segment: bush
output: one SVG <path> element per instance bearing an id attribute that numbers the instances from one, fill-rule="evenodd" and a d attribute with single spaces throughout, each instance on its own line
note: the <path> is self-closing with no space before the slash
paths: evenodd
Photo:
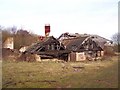
<path id="1" fill-rule="evenodd" d="M 2 42 L 3 44 L 8 37 L 13 37 L 14 41 L 14 48 L 18 50 L 22 47 L 20 46 L 28 46 L 32 44 L 33 43 L 37 42 L 38 40 L 38 36 L 34 34 L 27 32 L 29 31 L 24 30 L 20 30 L 22 29 L 18 30 L 16 33 L 12 33 L 8 30 L 2 30 Z"/>
<path id="2" fill-rule="evenodd" d="M 115 54 L 114 50 L 112 46 L 105 46 L 104 49 L 104 55 L 107 56 L 111 56 L 115 55 Z"/>
<path id="3" fill-rule="evenodd" d="M 116 44 L 113 48 L 115 52 L 120 52 L 120 44 Z"/>

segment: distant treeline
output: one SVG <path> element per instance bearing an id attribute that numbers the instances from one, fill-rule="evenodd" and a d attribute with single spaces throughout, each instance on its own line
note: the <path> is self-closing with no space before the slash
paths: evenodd
<path id="1" fill-rule="evenodd" d="M 112 35 L 112 39 L 114 42 L 114 51 L 119 52 L 120 52 L 120 32 L 118 32 Z"/>
<path id="2" fill-rule="evenodd" d="M 39 41 L 38 35 L 35 34 L 28 31 L 29 30 L 19 29 L 15 28 L 17 27 L 4 28 L 0 26 L 0 31 L 2 31 L 2 42 L 3 44 L 8 37 L 13 37 L 14 39 L 14 47 L 15 49 L 19 49 L 23 46 L 27 46 L 31 45 L 31 44 Z M 113 49 L 115 52 L 120 52 L 120 33 L 115 33 L 114 35 L 113 33 L 112 39 L 115 43 Z"/>
<path id="3" fill-rule="evenodd" d="M 8 28 L 4 28 L 0 27 L 0 31 L 2 31 L 2 42 L 3 44 L 8 37 L 13 37 L 14 41 L 14 47 L 15 49 L 19 49 L 23 46 L 27 46 L 32 44 L 33 43 L 37 42 L 39 39 L 38 40 L 38 35 L 31 33 L 26 30 L 21 29 L 17 29 L 14 27 Z"/>

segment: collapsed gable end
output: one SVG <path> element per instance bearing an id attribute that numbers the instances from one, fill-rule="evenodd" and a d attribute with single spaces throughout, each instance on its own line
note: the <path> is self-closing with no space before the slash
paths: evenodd
<path id="1" fill-rule="evenodd" d="M 52 36 L 50 37 L 46 37 L 44 40 L 37 43 L 28 48 L 25 52 L 34 53 L 39 55 L 43 55 L 41 56 L 45 55 L 49 56 L 58 57 L 62 54 L 67 52 L 65 49 L 64 45 L 60 43 L 57 39 Z"/>
<path id="2" fill-rule="evenodd" d="M 89 37 L 76 37 L 78 38 L 68 39 L 64 39 L 62 42 L 63 44 L 66 48 L 67 49 L 74 52 L 78 52 L 89 51 L 95 51 L 100 50 L 101 52 L 102 49 L 98 44 Z"/>

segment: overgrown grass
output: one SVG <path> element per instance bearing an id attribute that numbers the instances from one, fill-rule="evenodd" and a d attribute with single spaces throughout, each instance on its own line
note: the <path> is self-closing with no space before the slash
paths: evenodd
<path id="1" fill-rule="evenodd" d="M 117 57 L 112 57 L 111 59 L 107 60 L 100 61 L 84 62 L 71 62 L 65 63 L 59 62 L 61 63 L 51 62 L 39 62 L 41 63 L 35 62 L 14 62 L 4 61 L 3 64 L 3 82 L 2 84 L 3 88 L 114 88 L 118 87 L 118 61 Z"/>

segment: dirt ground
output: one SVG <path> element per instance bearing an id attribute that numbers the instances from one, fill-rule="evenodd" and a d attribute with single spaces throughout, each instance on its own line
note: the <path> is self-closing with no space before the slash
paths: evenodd
<path id="1" fill-rule="evenodd" d="M 49 61 L 37 62 L 27 62 L 21 61 L 23 62 L 8 61 L 4 61 L 2 65 L 3 65 L 3 70 L 2 68 L 3 74 L 3 78 L 2 76 L 3 81 L 2 84 L 3 88 L 117 88 L 118 86 L 118 57 L 116 56 L 103 60 L 83 62 L 66 62 L 68 63 L 62 62 Z"/>

